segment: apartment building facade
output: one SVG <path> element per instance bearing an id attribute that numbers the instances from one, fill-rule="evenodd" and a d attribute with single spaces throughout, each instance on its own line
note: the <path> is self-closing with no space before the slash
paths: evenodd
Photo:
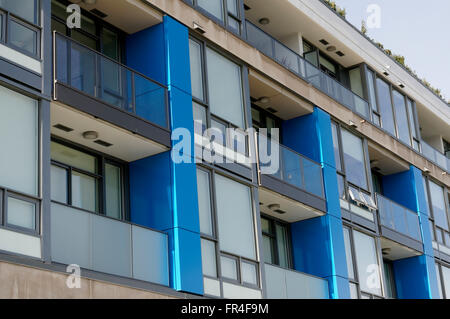
<path id="1" fill-rule="evenodd" d="M 434 299 L 450 297 L 450 107 L 320 0 L 23 0 L 0 0 L 0 235 L 0 298 L 270 298 L 365 299 L 400 298 Z M 260 152 L 267 143 L 277 152 L 275 172 Z M 204 142 L 212 130 L 218 140 Z M 270 144 L 267 138 L 278 136 L 278 144 Z M 245 134 L 252 128 L 260 134 Z"/>

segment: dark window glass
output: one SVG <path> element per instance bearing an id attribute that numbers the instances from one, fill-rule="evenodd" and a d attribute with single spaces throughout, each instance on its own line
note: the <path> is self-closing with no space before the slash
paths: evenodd
<path id="1" fill-rule="evenodd" d="M 379 106 L 380 110 L 382 123 L 382 127 L 391 134 L 395 136 L 395 128 L 393 114 L 391 98 L 389 85 L 384 81 L 378 78 L 377 79 L 377 86 Z"/>
<path id="2" fill-rule="evenodd" d="M 18 16 L 34 24 L 38 24 L 38 15 L 39 1 L 31 0 L 2 0 L 0 3 L 0 7 L 8 11 L 13 14 Z"/>
<path id="3" fill-rule="evenodd" d="M 10 19 L 9 28 L 10 43 L 16 47 L 21 49 L 33 55 L 37 55 L 37 32 L 31 29 L 20 23 Z"/>

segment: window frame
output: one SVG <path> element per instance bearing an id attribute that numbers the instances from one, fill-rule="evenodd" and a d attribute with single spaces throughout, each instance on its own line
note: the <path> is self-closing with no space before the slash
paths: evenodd
<path id="1" fill-rule="evenodd" d="M 269 226 L 271 233 L 264 232 L 261 227 L 261 234 L 263 238 L 265 236 L 271 238 L 271 245 L 274 252 L 274 263 L 268 263 L 271 265 L 283 268 L 285 268 L 280 265 L 278 244 L 276 230 L 276 224 L 284 228 L 286 232 L 286 241 L 287 247 L 286 247 L 288 267 L 286 269 L 293 270 L 293 255 L 291 233 L 291 228 L 289 223 L 288 223 L 265 214 L 261 214 L 261 219 L 265 219 L 269 222 Z M 264 263 L 268 262 L 263 261 Z"/>
<path id="2" fill-rule="evenodd" d="M 354 284 L 357 289 L 358 299 L 364 299 L 361 297 L 365 296 L 369 299 L 386 299 L 386 289 L 384 281 L 385 274 L 384 273 L 382 256 L 381 249 L 381 245 L 379 239 L 376 234 L 369 231 L 361 227 L 347 223 L 343 223 L 343 228 L 347 229 L 349 233 L 350 247 L 354 277 L 355 278 L 348 278 L 350 288 L 350 284 Z M 367 292 L 361 290 L 360 285 L 360 281 L 357 262 L 356 257 L 356 250 L 354 242 L 354 230 L 369 237 L 373 238 L 375 246 L 376 257 L 378 265 L 379 278 L 381 287 L 380 288 L 382 295 L 381 296 Z"/>
<path id="3" fill-rule="evenodd" d="M 429 213 L 429 221 L 432 227 L 431 228 L 433 232 L 431 235 L 433 236 L 435 243 L 436 241 L 439 245 L 443 245 L 450 248 L 450 204 L 449 199 L 450 193 L 446 186 L 429 177 L 430 176 L 423 175 L 423 181 L 425 182 L 426 192 L 425 196 L 427 196 L 427 201 Z M 430 181 L 439 186 L 443 188 L 445 208 L 446 217 L 448 226 L 449 226 L 449 230 L 446 230 L 437 225 L 436 226 L 435 217 L 432 200 L 430 193 Z M 449 242 L 447 243 L 445 234 L 448 234 Z"/>
<path id="4" fill-rule="evenodd" d="M 260 290 L 262 293 L 261 263 L 259 250 L 257 226 L 255 220 L 256 212 L 254 202 L 254 186 L 247 181 L 233 176 L 223 174 L 222 171 L 214 168 L 210 168 L 205 165 L 198 164 L 195 170 L 200 170 L 208 174 L 208 178 L 210 190 L 211 220 L 212 224 L 212 236 L 204 233 L 200 233 L 200 238 L 214 243 L 215 247 L 216 273 L 218 277 L 212 277 L 202 273 L 202 277 L 218 281 L 220 286 L 220 296 L 209 295 L 205 294 L 205 296 L 216 298 L 223 298 L 223 283 L 230 283 L 248 288 Z M 223 251 L 220 248 L 218 218 L 218 212 L 216 196 L 215 177 L 217 174 L 234 181 L 242 184 L 250 188 L 250 192 L 252 200 L 252 218 L 254 230 L 255 242 L 255 253 L 257 260 L 254 260 Z M 221 256 L 223 256 L 237 260 L 237 280 L 222 277 Z M 257 286 L 243 282 L 242 273 L 242 263 L 248 263 L 256 265 Z"/>
<path id="5" fill-rule="evenodd" d="M 42 5 L 42 0 L 33 0 L 35 5 L 36 10 L 35 15 L 35 21 L 32 22 L 25 19 L 8 11 L 7 9 L 0 7 L 0 15 L 2 18 L 1 24 L 2 28 L 1 32 L 0 41 L 3 44 L 27 56 L 35 59 L 41 61 L 42 59 L 41 46 L 41 35 L 43 31 L 43 27 L 41 25 L 40 13 Z M 36 54 L 33 54 L 28 51 L 17 46 L 11 43 L 11 21 L 12 21 L 32 31 L 37 35 L 32 47 L 36 49 Z"/>
<path id="6" fill-rule="evenodd" d="M 51 199 L 51 202 L 87 212 L 116 220 L 130 222 L 129 183 L 128 163 L 103 153 L 90 149 L 86 147 L 63 139 L 52 135 L 51 141 L 64 146 L 86 154 L 96 158 L 96 174 L 79 168 L 74 167 L 68 164 L 51 159 L 51 166 L 55 166 L 66 170 L 66 176 L 67 198 L 65 203 Z M 97 188 L 98 212 L 89 210 L 79 207 L 73 205 L 72 198 L 72 175 L 73 171 L 96 179 L 97 183 Z M 121 172 L 120 176 L 121 182 L 121 218 L 115 218 L 107 215 L 106 208 L 106 187 L 105 164 L 107 163 L 119 167 Z"/>
<path id="7" fill-rule="evenodd" d="M 439 276 L 440 282 L 439 280 L 438 285 L 440 285 L 441 289 L 440 289 L 442 296 L 441 295 L 442 298 L 441 299 L 445 300 L 450 299 L 450 294 L 448 297 L 447 295 L 446 288 L 444 283 L 443 274 L 443 267 L 450 269 L 450 264 L 448 264 L 442 261 L 435 259 L 435 264 L 438 266 L 436 270 L 439 271 Z"/>
<path id="8" fill-rule="evenodd" d="M 353 131 L 342 125 L 339 122 L 332 120 L 331 125 L 336 127 L 339 156 L 341 164 L 341 169 L 337 168 L 336 169 L 337 174 L 343 178 L 345 191 L 345 198 L 341 198 L 348 202 L 362 208 L 367 210 L 372 213 L 375 218 L 375 211 L 377 210 L 375 196 L 371 186 L 372 178 L 370 169 L 370 165 L 368 165 L 368 159 L 367 140 L 363 137 Z M 344 153 L 342 139 L 342 129 L 344 129 L 356 137 L 361 138 L 363 151 L 365 172 L 367 181 L 367 190 L 353 183 L 348 181 L 347 177 L 346 166 L 344 160 Z M 350 188 L 353 188 L 359 191 L 358 192 L 360 197 L 364 194 L 371 197 L 373 202 L 375 203 L 375 206 L 367 205 L 360 205 L 365 203 L 363 202 L 359 203 L 352 200 L 350 195 Z"/>
<path id="9" fill-rule="evenodd" d="M 246 93 L 246 82 L 244 65 L 228 55 L 222 52 L 217 50 L 212 46 L 211 46 L 205 41 L 191 35 L 189 35 L 189 41 L 192 41 L 199 45 L 200 51 L 200 56 L 202 81 L 201 82 L 203 90 L 203 99 L 192 96 L 192 108 L 194 108 L 194 102 L 205 109 L 206 117 L 205 130 L 212 129 L 211 121 L 216 121 L 224 125 L 229 129 L 234 129 L 240 131 L 244 134 L 246 130 L 250 127 L 250 122 L 247 110 L 249 106 L 247 101 L 248 93 Z M 208 68 L 206 54 L 207 49 L 212 50 L 218 54 L 239 66 L 241 71 L 240 74 L 242 94 L 242 110 L 243 122 L 245 126 L 244 128 L 238 127 L 234 124 L 212 113 L 210 107 L 210 102 L 208 82 Z M 227 133 L 223 138 L 225 145 L 233 145 L 233 151 L 238 152 L 235 149 L 235 142 L 231 143 L 230 137 Z M 250 152 L 250 137 L 246 136 L 246 145 L 245 156 L 249 156 Z"/>

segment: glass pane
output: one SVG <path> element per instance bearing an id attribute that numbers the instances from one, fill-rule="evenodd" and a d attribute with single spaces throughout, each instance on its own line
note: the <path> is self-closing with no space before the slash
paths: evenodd
<path id="1" fill-rule="evenodd" d="M 201 242 L 202 262 L 202 266 L 203 274 L 207 276 L 213 277 L 217 277 L 216 257 L 215 244 L 214 242 L 208 240 L 202 239 Z"/>
<path id="2" fill-rule="evenodd" d="M 267 233 L 271 233 L 270 221 L 267 219 L 262 217 L 261 220 L 261 226 L 262 232 Z"/>
<path id="3" fill-rule="evenodd" d="M 362 139 L 352 134 L 346 130 L 342 129 L 341 131 L 344 156 L 344 162 L 346 170 L 347 180 L 352 183 L 366 190 L 368 185 L 367 178 L 365 160 L 363 148 L 363 144 Z"/>
<path id="4" fill-rule="evenodd" d="M 433 213 L 433 217 L 435 218 L 435 224 L 440 227 L 446 230 L 449 230 L 448 222 L 446 214 L 446 207 L 444 193 L 444 189 L 440 186 L 431 181 L 429 181 L 430 194 Z"/>
<path id="5" fill-rule="evenodd" d="M 351 244 L 350 236 L 350 232 L 348 228 L 343 228 L 344 239 L 345 247 L 346 261 L 347 265 L 348 275 L 350 279 L 354 279 L 355 278 L 354 273 L 354 268 L 352 255 Z"/>
<path id="6" fill-rule="evenodd" d="M 238 7 L 237 2 L 239 0 L 227 0 L 227 6 L 228 12 L 233 14 L 234 15 L 238 17 L 239 15 L 238 11 Z"/>
<path id="7" fill-rule="evenodd" d="M 34 24 L 38 24 L 38 15 L 39 1 L 21 0 L 0 0 L 0 7 Z"/>
<path id="8" fill-rule="evenodd" d="M 281 64 L 287 68 L 299 74 L 298 55 L 285 46 L 278 42 L 274 42 L 275 55 L 275 59 Z"/>
<path id="9" fill-rule="evenodd" d="M 25 201 L 10 197 L 8 198 L 7 219 L 7 223 L 10 225 L 16 226 L 29 229 L 36 229 L 36 208 L 35 204 Z"/>
<path id="10" fill-rule="evenodd" d="M 202 135 L 204 135 L 203 134 L 207 127 L 206 108 L 201 105 L 194 102 L 193 101 L 193 105 L 194 125 L 194 129 L 195 133 Z"/>
<path id="11" fill-rule="evenodd" d="M 395 129 L 393 114 L 391 98 L 389 85 L 381 79 L 377 78 L 377 85 L 379 104 L 380 111 L 382 122 L 382 127 L 387 131 L 394 136 L 396 136 Z"/>
<path id="12" fill-rule="evenodd" d="M 74 30 L 72 30 L 72 35 L 71 37 L 78 42 L 84 45 L 93 50 L 97 50 L 97 41 L 96 39 L 82 33 L 78 31 Z"/>
<path id="13" fill-rule="evenodd" d="M 442 279 L 446 296 L 447 299 L 450 299 L 450 268 L 448 268 L 444 266 L 442 266 Z"/>
<path id="14" fill-rule="evenodd" d="M 96 79 L 96 61 L 95 54 L 91 51 L 83 47 L 73 43 L 71 45 L 71 79 L 70 85 L 75 88 L 84 92 L 90 95 L 95 95 Z"/>
<path id="15" fill-rule="evenodd" d="M 346 199 L 345 185 L 343 176 L 338 174 L 337 177 L 338 183 L 338 187 L 339 195 L 341 199 Z"/>
<path id="16" fill-rule="evenodd" d="M 205 10 L 214 16 L 221 21 L 223 20 L 223 12 L 222 1 L 224 0 L 197 0 L 197 5 Z"/>
<path id="17" fill-rule="evenodd" d="M 0 156 L 0 185 L 14 190 L 33 195 L 37 195 L 38 190 L 38 104 L 36 100 L 30 98 L 0 86 L 0 143 L 1 147 Z"/>
<path id="18" fill-rule="evenodd" d="M 136 115 L 137 115 L 162 127 L 167 127 L 166 100 L 166 93 L 164 88 L 149 80 L 148 79 L 136 74 L 135 77 L 135 88 L 136 110 Z"/>
<path id="19" fill-rule="evenodd" d="M 213 120 L 211 120 L 211 128 L 214 129 L 212 132 L 214 134 L 214 138 L 211 140 L 218 144 L 222 145 L 226 145 L 226 126 L 223 124 L 217 121 Z"/>
<path id="20" fill-rule="evenodd" d="M 189 41 L 190 55 L 191 81 L 192 93 L 193 96 L 203 101 L 204 96 L 203 87 L 203 70 L 202 65 L 201 48 L 200 44 L 192 40 Z"/>
<path id="21" fill-rule="evenodd" d="M 55 0 L 52 0 L 51 3 L 51 11 L 52 15 L 56 16 L 64 20 L 67 18 L 68 14 L 66 11 L 66 6 Z"/>
<path id="22" fill-rule="evenodd" d="M 78 168 L 91 173 L 96 173 L 97 162 L 97 158 L 95 157 L 56 142 L 51 142 L 51 159 L 67 165 Z"/>
<path id="23" fill-rule="evenodd" d="M 368 70 L 367 71 L 367 83 L 368 87 L 369 99 L 371 106 L 374 111 L 377 111 L 378 109 L 376 102 L 375 90 L 374 81 L 374 75 L 372 71 Z"/>
<path id="24" fill-rule="evenodd" d="M 77 172 L 72 172 L 72 205 L 79 208 L 94 212 L 98 212 L 98 183 L 97 179 Z"/>
<path id="25" fill-rule="evenodd" d="M 350 298 L 353 299 L 358 299 L 358 292 L 357 285 L 353 283 L 350 283 Z"/>
<path id="26" fill-rule="evenodd" d="M 411 145 L 411 141 L 407 114 L 405 102 L 405 97 L 397 91 L 393 90 L 394 103 L 394 107 L 397 124 L 398 136 L 400 140 L 408 145 Z"/>
<path id="27" fill-rule="evenodd" d="M 243 98 L 241 72 L 241 67 L 221 55 L 210 49 L 207 49 L 208 84 L 211 112 L 221 118 L 228 121 L 241 128 L 245 128 L 243 109 Z"/>
<path id="28" fill-rule="evenodd" d="M 52 31 L 55 31 L 60 33 L 64 35 L 66 35 L 66 26 L 65 24 L 55 20 L 56 19 L 52 19 L 51 22 L 51 27 Z"/>
<path id="29" fill-rule="evenodd" d="M 228 278 L 229 279 L 238 280 L 237 269 L 237 263 L 236 259 L 230 258 L 223 256 L 221 256 L 221 265 L 222 277 Z"/>
<path id="30" fill-rule="evenodd" d="M 395 289 L 393 285 L 394 282 L 392 265 L 386 262 L 384 262 L 384 281 L 386 289 L 386 297 L 391 299 L 396 297 L 395 296 Z"/>
<path id="31" fill-rule="evenodd" d="M 119 60 L 119 38 L 117 33 L 112 31 L 105 28 L 103 28 L 102 33 L 102 43 L 103 47 L 102 49 L 102 53 L 111 58 L 115 60 Z"/>
<path id="32" fill-rule="evenodd" d="M 289 267 L 289 249 L 288 244 L 287 229 L 284 227 L 278 224 L 277 223 L 275 227 L 276 233 L 277 247 L 278 251 L 279 265 L 280 267 L 287 268 Z"/>
<path id="33" fill-rule="evenodd" d="M 242 270 L 241 268 L 242 274 L 242 281 L 245 283 L 253 285 L 257 285 L 258 284 L 257 277 L 257 272 L 256 265 L 245 262 L 242 262 Z"/>
<path id="34" fill-rule="evenodd" d="M 67 170 L 63 168 L 57 166 L 51 165 L 51 199 L 58 202 L 67 204 L 68 195 L 67 184 Z"/>
<path id="35" fill-rule="evenodd" d="M 32 55 L 38 55 L 37 48 L 37 32 L 13 20 L 10 20 L 9 29 L 10 36 L 9 41 L 11 44 L 27 52 Z"/>
<path id="36" fill-rule="evenodd" d="M 124 92 L 122 92 L 122 82 L 124 78 L 126 78 L 125 70 L 120 65 L 109 59 L 102 57 L 100 58 L 101 64 L 101 99 L 106 102 L 120 108 L 123 108 L 125 101 L 124 96 Z"/>
<path id="37" fill-rule="evenodd" d="M 362 291 L 381 296 L 381 292 L 380 273 L 375 242 L 374 238 L 366 235 L 357 231 L 353 231 L 354 239 L 355 254 L 358 272 L 359 282 Z"/>
<path id="38" fill-rule="evenodd" d="M 86 32 L 92 35 L 96 35 L 96 27 L 95 23 L 92 19 L 85 17 L 87 16 L 82 15 L 81 20 L 81 29 Z"/>
<path id="39" fill-rule="evenodd" d="M 205 234 L 212 236 L 213 234 L 212 218 L 211 211 L 211 201 L 209 173 L 202 170 L 197 169 L 197 176 L 198 198 L 199 211 L 200 225 L 200 231 Z"/>
<path id="40" fill-rule="evenodd" d="M 264 261 L 265 263 L 274 264 L 275 264 L 274 252 L 273 247 L 273 243 L 272 238 L 267 236 L 263 235 L 263 243 Z"/>
<path id="41" fill-rule="evenodd" d="M 105 170 L 106 204 L 106 216 L 118 219 L 122 218 L 122 189 L 121 168 L 117 166 L 109 164 L 105 164 Z"/>
<path id="42" fill-rule="evenodd" d="M 417 132 L 415 122 L 414 110 L 412 101 L 409 99 L 407 99 L 407 105 L 409 122 L 411 130 L 411 135 L 412 133 L 413 138 L 417 138 Z"/>
<path id="43" fill-rule="evenodd" d="M 440 273 L 440 269 L 439 264 L 435 263 L 435 268 L 437 280 L 438 289 L 439 293 L 439 298 L 442 299 L 443 299 L 442 285 L 442 281 Z"/>
<path id="44" fill-rule="evenodd" d="M 338 136 L 337 125 L 334 123 L 332 123 L 331 128 L 332 128 L 332 132 L 333 144 L 334 153 L 336 168 L 338 171 L 342 171 L 342 168 L 340 155 L 339 142 Z"/>
<path id="45" fill-rule="evenodd" d="M 239 34 L 240 34 L 240 21 L 237 20 L 230 16 L 228 18 L 228 27 L 234 31 L 235 32 Z"/>
<path id="46" fill-rule="evenodd" d="M 215 175 L 215 182 L 218 222 L 221 249 L 228 252 L 254 260 L 256 259 L 255 242 L 255 235 L 253 219 L 252 197 L 250 188 L 244 185 L 219 175 Z"/>

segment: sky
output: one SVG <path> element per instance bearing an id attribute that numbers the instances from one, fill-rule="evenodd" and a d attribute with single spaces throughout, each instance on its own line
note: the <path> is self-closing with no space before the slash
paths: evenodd
<path id="1" fill-rule="evenodd" d="M 405 63 L 418 73 L 419 78 L 425 78 L 433 86 L 441 90 L 446 101 L 450 100 L 450 0 L 334 0 L 338 6 L 346 9 L 347 20 L 360 30 L 362 20 L 367 20 L 371 13 L 367 13 L 367 10 L 372 3 L 378 5 L 380 9 L 380 28 L 368 28 L 368 36 L 383 44 L 385 48 L 392 50 L 394 54 L 399 54 L 405 56 Z"/>

